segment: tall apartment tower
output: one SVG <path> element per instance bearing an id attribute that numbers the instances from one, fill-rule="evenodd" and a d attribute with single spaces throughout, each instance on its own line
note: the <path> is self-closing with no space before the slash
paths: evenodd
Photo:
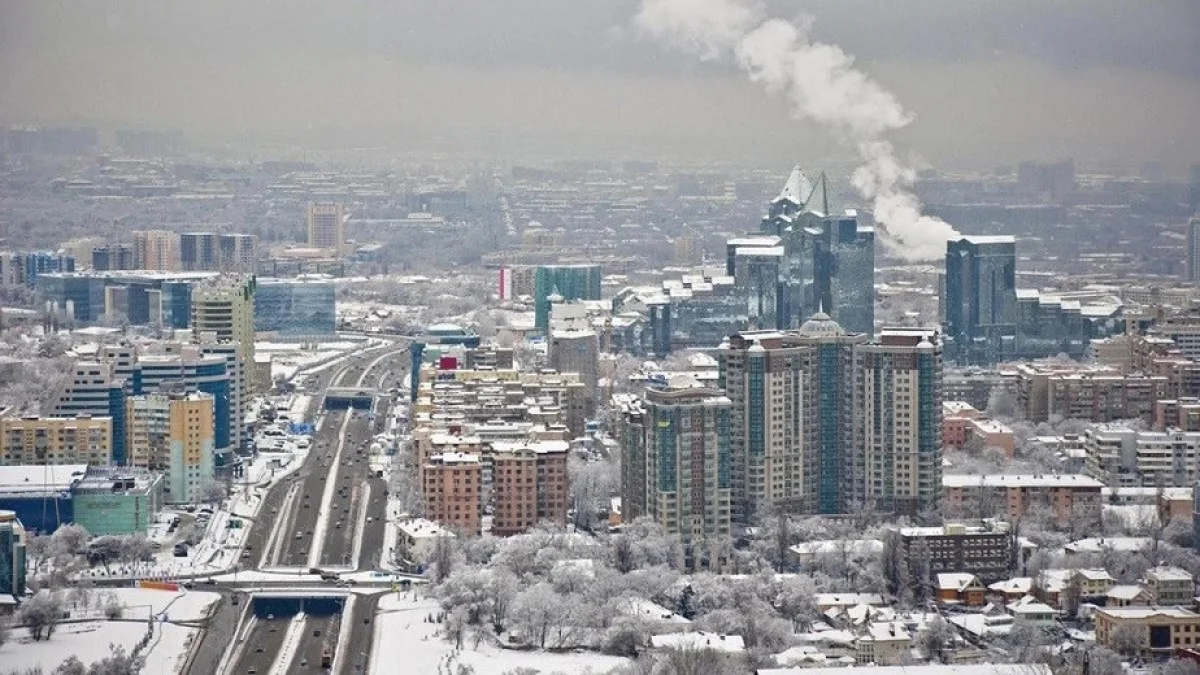
<path id="1" fill-rule="evenodd" d="M 216 444 L 214 430 L 215 414 L 213 397 L 206 393 L 153 393 L 129 398 L 128 446 L 131 465 L 167 473 L 164 498 L 167 503 L 185 503 L 197 501 L 201 487 L 214 476 Z"/>
<path id="2" fill-rule="evenodd" d="M 633 501 L 645 504 L 646 512 L 668 531 L 679 535 L 684 546 L 685 564 L 690 569 L 720 569 L 724 565 L 718 545 L 729 538 L 731 518 L 732 470 L 730 439 L 730 400 L 719 390 L 698 386 L 694 381 L 684 386 L 646 389 L 644 402 L 645 414 L 644 467 L 639 473 L 645 476 L 642 485 L 629 485 L 631 492 L 638 492 Z M 638 461 L 636 455 L 624 459 Z"/>
<path id="3" fill-rule="evenodd" d="M 567 453 L 570 445 L 565 441 L 537 441 L 529 443 L 493 443 L 491 495 L 493 506 L 492 533 L 497 536 L 508 536 L 525 532 L 543 521 L 565 525 L 567 513 Z"/>
<path id="4" fill-rule="evenodd" d="M 796 332 L 759 331 L 735 334 L 719 350 L 720 383 L 732 406 L 730 423 L 734 520 L 744 523 L 752 522 L 763 508 L 782 508 L 792 513 L 847 513 L 851 496 L 846 487 L 852 469 L 847 460 L 854 443 L 854 413 L 857 389 L 854 385 L 857 369 L 855 346 L 867 343 L 865 335 L 848 333 L 824 313 L 818 312 Z"/>
<path id="5" fill-rule="evenodd" d="M 341 255 L 345 244 L 344 227 L 344 215 L 343 206 L 339 203 L 310 203 L 308 209 L 307 225 L 308 237 L 308 246 L 312 248 L 332 250 L 336 255 Z"/>
<path id="6" fill-rule="evenodd" d="M 733 520 L 742 523 L 752 523 L 768 509 L 799 513 L 842 514 L 865 509 L 886 513 L 916 514 L 934 507 L 940 497 L 941 427 L 941 344 L 936 329 L 884 330 L 874 343 L 861 334 L 851 333 L 821 312 L 794 331 L 745 332 L 731 336 L 719 349 L 719 383 L 731 403 L 730 428 Z"/>
<path id="7" fill-rule="evenodd" d="M 142 270 L 169 271 L 180 271 L 181 263 L 180 235 L 176 232 L 160 230 L 141 230 L 133 232 L 133 251 L 135 268 Z"/>
<path id="8" fill-rule="evenodd" d="M 222 278 L 209 282 L 195 285 L 192 292 L 191 325 L 194 334 L 211 333 L 220 341 L 234 342 L 242 348 L 247 365 L 252 365 L 254 356 L 254 294 L 257 281 L 252 277 L 238 277 L 232 279 Z"/>
<path id="9" fill-rule="evenodd" d="M 1187 229 L 1187 281 L 1194 283 L 1200 282 L 1200 215 L 1192 217 L 1189 221 Z M 1196 189 L 1200 190 L 1200 186 Z"/>
<path id="10" fill-rule="evenodd" d="M 861 426 L 861 454 L 854 453 L 852 502 L 875 511 L 913 516 L 933 509 L 940 500 L 942 448 L 942 369 L 940 340 L 934 329 L 897 329 L 881 331 L 877 341 L 856 347 L 861 374 L 861 397 L 855 419 Z"/>
<path id="11" fill-rule="evenodd" d="M 135 261 L 134 250 L 130 245 L 111 243 L 91 249 L 92 269 L 97 272 L 135 269 Z"/>
<path id="12" fill-rule="evenodd" d="M 225 356 L 230 380 L 230 441 L 233 449 L 240 449 L 247 439 L 242 421 L 245 416 L 252 390 L 251 370 L 255 367 L 254 334 L 254 303 L 253 296 L 256 284 L 254 277 L 236 277 L 218 279 L 206 284 L 197 285 L 193 290 L 191 312 L 192 340 L 197 343 L 202 354 Z M 223 466 L 226 459 L 225 449 L 218 449 L 217 466 Z"/>
<path id="13" fill-rule="evenodd" d="M 179 234 L 180 266 L 183 271 L 213 271 L 218 269 L 219 243 L 217 234 L 211 232 L 188 232 Z"/>
<path id="14" fill-rule="evenodd" d="M 205 482 L 212 479 L 214 472 L 214 410 L 212 397 L 204 394 L 194 393 L 171 399 L 169 409 L 169 431 L 168 442 L 170 477 L 169 493 L 172 499 L 179 502 L 195 502 L 200 496 L 200 492 Z"/>
<path id="15" fill-rule="evenodd" d="M 452 452 L 432 455 L 421 469 L 422 496 L 426 517 L 445 527 L 463 534 L 476 535 L 481 534 L 480 497 L 482 474 L 482 466 L 479 455 L 473 454 Z"/>
<path id="16" fill-rule="evenodd" d="M 941 302 L 944 335 L 947 340 L 947 356 L 956 363 L 989 365 L 999 362 L 1014 351 L 1016 327 L 1015 239 L 1010 236 L 967 236 L 948 242 L 945 263 L 945 276 Z"/>
<path id="17" fill-rule="evenodd" d="M 622 521 L 629 522 L 647 514 L 648 510 L 647 502 L 646 419 L 644 400 L 636 395 L 623 393 L 613 395 L 614 413 L 618 416 L 615 421 L 617 428 L 617 439 L 622 455 L 620 480 L 622 500 L 621 505 Z"/>
<path id="18" fill-rule="evenodd" d="M 0 465 L 40 465 L 86 464 L 103 465 L 113 463 L 113 420 L 108 417 L 42 417 L 30 416 L 0 418 Z"/>
<path id="19" fill-rule="evenodd" d="M 548 347 L 550 367 L 560 372 L 571 372 L 578 373 L 582 382 L 587 386 L 589 402 L 594 402 L 597 395 L 599 344 L 599 339 L 596 333 L 590 330 L 552 330 Z"/>
<path id="20" fill-rule="evenodd" d="M 249 234 L 231 233 L 218 235 L 217 242 L 218 256 L 218 267 L 220 271 L 247 273 L 254 273 L 257 261 L 258 247 L 258 236 Z"/>

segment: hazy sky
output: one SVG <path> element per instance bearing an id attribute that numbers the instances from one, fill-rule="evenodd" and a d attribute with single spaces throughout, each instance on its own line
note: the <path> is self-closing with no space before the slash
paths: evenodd
<path id="1" fill-rule="evenodd" d="M 825 156 L 834 146 L 817 128 L 788 120 L 784 105 L 745 82 L 734 69 L 670 53 L 631 30 L 636 0 L 104 0 L 0 0 L 0 121 L 180 127 L 197 138 L 239 138 L 250 134 L 322 143 L 427 144 L 508 153 L 555 148 L 565 155 L 687 155 L 773 162 L 783 157 Z M 1109 160 L 1200 162 L 1200 0 L 810 0 L 768 3 L 777 15 L 811 14 L 816 38 L 841 45 L 900 99 L 917 120 L 897 138 L 903 150 L 947 166 L 989 166 L 1026 157 L 1050 159 L 1072 155 L 1085 164 Z"/>

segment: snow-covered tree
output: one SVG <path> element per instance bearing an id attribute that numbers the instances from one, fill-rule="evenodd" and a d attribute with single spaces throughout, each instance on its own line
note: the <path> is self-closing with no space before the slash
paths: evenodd
<path id="1" fill-rule="evenodd" d="M 1109 636 L 1109 646 L 1118 653 L 1124 655 L 1130 655 L 1137 654 L 1143 646 L 1144 629 L 1140 626 L 1136 626 L 1128 624 L 1122 624 L 1114 627 Z"/>
<path id="2" fill-rule="evenodd" d="M 943 662 L 948 651 L 952 649 L 955 638 L 955 632 L 948 622 L 936 615 L 933 620 L 929 621 L 917 636 L 916 645 L 920 650 L 922 655 L 925 660 Z"/>
<path id="3" fill-rule="evenodd" d="M 1200 675 L 1200 666 L 1194 661 L 1189 659 L 1173 658 L 1165 663 L 1161 664 L 1158 672 L 1162 675 Z"/>
<path id="4" fill-rule="evenodd" d="M 609 537 L 610 552 L 609 558 L 616 569 L 621 572 L 660 566 L 675 568 L 680 565 L 682 554 L 681 544 L 678 535 L 671 534 L 651 517 L 643 516 L 625 525 L 622 531 Z"/>
<path id="5" fill-rule="evenodd" d="M 558 626 L 564 615 L 561 599 L 548 582 L 540 582 L 519 593 L 513 601 L 512 616 L 514 626 L 520 633 L 525 642 L 541 648 L 545 648 L 552 629 Z"/>
<path id="6" fill-rule="evenodd" d="M 568 460 L 569 494 L 570 502 L 574 509 L 574 524 L 577 529 L 592 532 L 597 526 L 601 509 L 607 510 L 610 498 L 619 488 L 619 468 L 615 459 L 611 457 L 589 460 L 572 452 Z"/>
<path id="7" fill-rule="evenodd" d="M 52 536 L 53 548 L 53 553 L 56 557 L 63 556 L 74 556 L 83 554 L 87 548 L 88 542 L 91 536 L 83 526 L 75 523 L 69 523 L 59 527 Z"/>
<path id="8" fill-rule="evenodd" d="M 17 621 L 27 627 L 32 638 L 36 641 L 46 640 L 50 639 L 63 614 L 63 603 L 60 593 L 48 591 L 41 591 L 22 603 L 16 614 Z"/>
<path id="9" fill-rule="evenodd" d="M 228 495 L 229 491 L 228 485 L 224 482 L 216 479 L 207 479 L 198 486 L 197 493 L 198 499 L 201 503 L 218 504 L 222 502 Z"/>
<path id="10" fill-rule="evenodd" d="M 811 578 L 798 575 L 789 577 L 785 577 L 774 583 L 774 606 L 781 616 L 791 622 L 794 630 L 807 630 L 819 614 L 815 599 L 816 588 Z"/>

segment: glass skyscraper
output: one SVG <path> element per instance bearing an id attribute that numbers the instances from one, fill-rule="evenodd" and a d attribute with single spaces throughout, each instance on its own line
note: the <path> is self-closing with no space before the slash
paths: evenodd
<path id="1" fill-rule="evenodd" d="M 1015 279 L 1015 239 L 1010 236 L 966 236 L 947 243 L 941 308 L 944 333 L 947 339 L 947 358 L 961 364 L 994 364 L 1010 356 L 1014 351 L 1017 317 L 1017 297 Z"/>
<path id="2" fill-rule="evenodd" d="M 849 331 L 869 335 L 874 334 L 874 226 L 861 223 L 857 212 L 848 211 L 841 215 L 829 215 L 823 174 L 815 186 L 796 166 L 779 197 L 772 201 L 760 227 L 762 233 L 779 237 L 783 246 L 778 279 L 776 322 L 772 327 L 780 329 L 795 329 L 808 317 L 819 311 L 825 312 Z"/>
<path id="3" fill-rule="evenodd" d="M 551 296 L 557 294 L 563 301 L 586 300 L 599 300 L 601 296 L 601 280 L 602 274 L 600 265 L 556 265 L 554 266 L 540 266 L 536 268 L 534 279 L 535 325 L 540 331 L 547 331 L 549 327 Z"/>
<path id="4" fill-rule="evenodd" d="M 260 279 L 254 294 L 254 327 L 257 332 L 274 332 L 285 335 L 332 335 L 336 329 L 336 295 L 334 282 L 324 280 L 290 280 Z"/>

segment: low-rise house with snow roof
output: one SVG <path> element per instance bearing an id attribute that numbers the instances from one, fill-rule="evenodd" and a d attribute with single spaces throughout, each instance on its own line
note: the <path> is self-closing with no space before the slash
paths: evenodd
<path id="1" fill-rule="evenodd" d="M 1119 584 L 1114 586 L 1106 593 L 1105 602 L 1105 607 L 1118 607 L 1145 606 L 1149 605 L 1151 596 L 1141 584 Z"/>
<path id="2" fill-rule="evenodd" d="M 401 522 L 397 526 L 397 546 L 402 558 L 418 565 L 423 565 L 429 560 L 440 537 L 454 537 L 453 532 L 429 520 L 422 518 L 417 518 Z"/>
<path id="3" fill-rule="evenodd" d="M 775 664 L 781 667 L 811 667 L 827 665 L 838 660 L 832 659 L 818 648 L 812 645 L 797 645 L 772 656 Z M 849 659 L 852 664 L 855 659 Z"/>
<path id="4" fill-rule="evenodd" d="M 1031 596 L 1026 596 L 1021 599 L 1007 605 L 1007 609 L 1014 619 L 1014 626 L 1050 627 L 1056 623 L 1056 610 L 1052 607 Z"/>
<path id="5" fill-rule="evenodd" d="M 817 593 L 814 597 L 815 603 L 819 611 L 824 612 L 833 607 L 840 607 L 844 608 L 862 604 L 877 607 L 885 607 L 890 605 L 882 594 L 874 593 Z"/>
<path id="6" fill-rule="evenodd" d="M 655 649 L 679 649 L 712 650 L 729 653 L 738 653 L 746 650 L 743 638 L 737 635 L 726 635 L 701 631 L 692 632 L 660 634 L 651 636 L 651 647 Z"/>
<path id="7" fill-rule="evenodd" d="M 996 596 L 1006 604 L 1015 601 L 1032 594 L 1034 586 L 1032 577 L 1015 577 L 993 583 L 988 586 L 989 593 Z"/>
<path id="8" fill-rule="evenodd" d="M 895 619 L 895 611 L 890 607 L 879 607 L 863 604 L 846 607 L 833 607 L 825 611 L 822 615 L 832 626 L 847 628 L 861 627 L 874 622 L 889 621 Z"/>
<path id="9" fill-rule="evenodd" d="M 1062 595 L 1073 584 L 1078 586 L 1080 600 L 1103 604 L 1109 590 L 1116 584 L 1116 580 L 1106 570 L 1097 568 L 1086 569 L 1048 569 L 1041 572 L 1036 580 L 1034 592 L 1039 599 L 1053 607 L 1060 608 Z"/>
<path id="10" fill-rule="evenodd" d="M 1076 570 L 1072 582 L 1079 585 L 1081 599 L 1086 601 L 1101 600 L 1116 583 L 1116 579 L 1105 569 L 1082 569 Z"/>
<path id="11" fill-rule="evenodd" d="M 620 611 L 628 616 L 636 618 L 649 627 L 649 632 L 660 634 L 688 631 L 692 623 L 692 621 L 656 603 L 644 598 L 630 597 L 622 600 L 618 605 Z"/>
<path id="12" fill-rule="evenodd" d="M 1069 555 L 1076 554 L 1097 554 L 1109 551 L 1118 552 L 1139 552 L 1150 549 L 1153 543 L 1149 537 L 1091 537 L 1077 540 L 1064 545 L 1064 552 Z"/>
<path id="13" fill-rule="evenodd" d="M 1004 636 L 1010 633 L 1015 623 L 1015 617 L 996 605 L 988 604 L 979 613 L 954 613 L 948 617 L 948 621 L 966 633 L 977 638 L 988 638 Z"/>
<path id="14" fill-rule="evenodd" d="M 1195 602 L 1195 584 L 1192 575 L 1187 571 L 1178 567 L 1160 566 L 1146 571 L 1142 584 L 1147 590 L 1151 603 L 1164 606 L 1169 605 L 1192 606 Z"/>
<path id="15" fill-rule="evenodd" d="M 834 539 L 803 542 L 789 548 L 789 553 L 793 563 L 800 565 L 810 565 L 823 561 L 868 562 L 879 558 L 884 550 L 884 542 L 878 539 L 840 540 Z"/>
<path id="16" fill-rule="evenodd" d="M 986 588 L 975 575 L 967 573 L 941 573 L 936 576 L 937 592 L 937 601 L 943 604 L 958 604 L 975 607 L 980 607 L 986 604 Z"/>
<path id="17" fill-rule="evenodd" d="M 872 663 L 881 666 L 900 664 L 908 660 L 912 643 L 912 639 L 903 623 L 896 621 L 870 623 L 864 634 L 856 641 L 856 661 L 861 664 Z"/>

